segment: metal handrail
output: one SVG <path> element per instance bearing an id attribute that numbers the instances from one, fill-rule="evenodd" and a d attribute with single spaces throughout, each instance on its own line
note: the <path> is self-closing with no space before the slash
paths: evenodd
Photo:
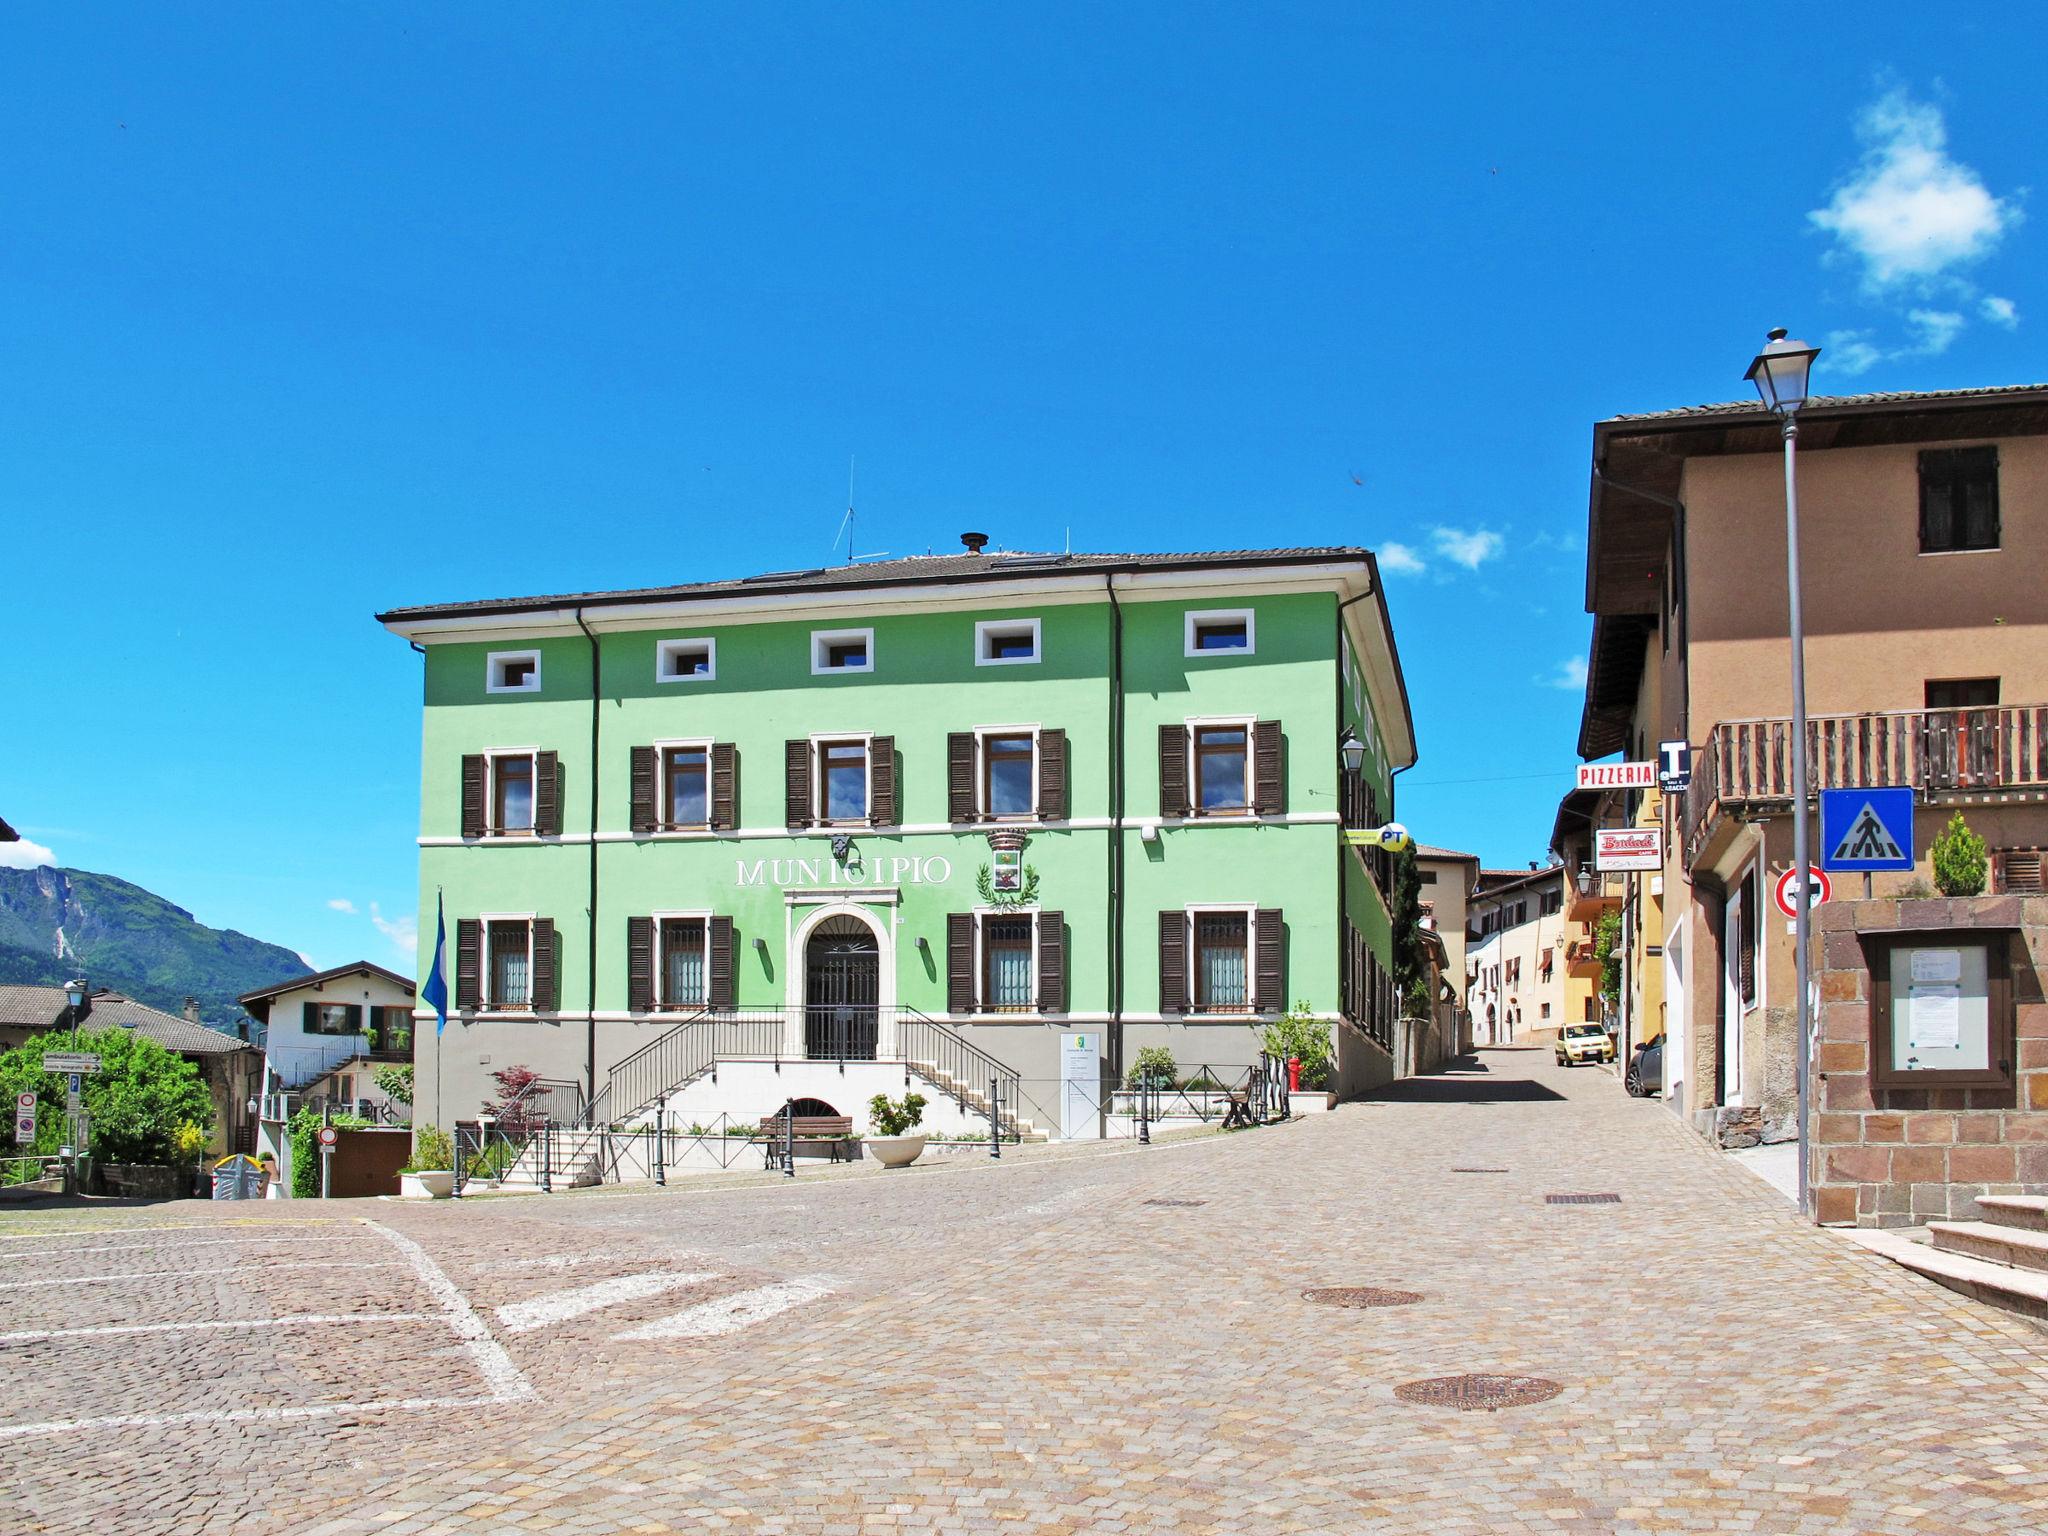
<path id="1" fill-rule="evenodd" d="M 1016 1112 L 1021 1103 L 1021 1074 L 945 1025 L 914 1008 L 897 1009 L 896 1036 L 903 1065 L 950 1095 L 964 1111 L 981 1113 L 990 1120 L 992 1136 L 1021 1142 L 1021 1126 Z M 994 1088 L 994 1102 L 973 1103 L 989 1086 Z"/>

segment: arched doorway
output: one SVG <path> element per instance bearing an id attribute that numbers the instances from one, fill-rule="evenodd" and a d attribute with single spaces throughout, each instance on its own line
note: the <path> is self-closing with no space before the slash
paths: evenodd
<path id="1" fill-rule="evenodd" d="M 809 1059 L 870 1060 L 876 1059 L 880 970 L 879 945 L 874 931 L 858 918 L 841 914 L 825 919 L 812 933 L 805 948 L 805 1054 Z"/>

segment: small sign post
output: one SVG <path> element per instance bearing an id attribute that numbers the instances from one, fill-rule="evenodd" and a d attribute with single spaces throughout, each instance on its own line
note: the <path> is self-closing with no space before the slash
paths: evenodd
<path id="1" fill-rule="evenodd" d="M 18 1148 L 26 1148 L 32 1145 L 36 1133 L 37 1095 L 31 1091 L 17 1094 L 15 1122 L 15 1140 Z"/>
<path id="2" fill-rule="evenodd" d="M 1774 887 L 1773 898 L 1780 912 L 1788 919 L 1796 918 L 1797 910 L 1793 893 L 1797 872 L 1789 868 L 1778 877 Z M 1809 867 L 1806 889 L 1806 898 L 1810 908 L 1831 899 L 1832 891 L 1831 882 L 1826 872 L 1818 868 Z"/>
<path id="3" fill-rule="evenodd" d="M 1824 869 L 1839 872 L 1910 871 L 1915 865 L 1914 792 L 1912 787 L 1884 788 L 1823 789 L 1820 793 L 1821 824 L 1820 863 Z"/>
<path id="4" fill-rule="evenodd" d="M 55 1075 L 72 1075 L 96 1074 L 100 1070 L 101 1059 L 97 1054 L 77 1052 L 45 1052 L 42 1057 L 42 1071 Z"/>
<path id="5" fill-rule="evenodd" d="M 321 1199 L 330 1198 L 332 1157 L 338 1140 L 338 1130 L 331 1125 L 322 1125 L 316 1133 L 321 1159 Z"/>

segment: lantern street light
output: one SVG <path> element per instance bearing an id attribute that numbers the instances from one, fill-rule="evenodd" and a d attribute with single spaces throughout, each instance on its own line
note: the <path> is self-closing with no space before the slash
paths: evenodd
<path id="1" fill-rule="evenodd" d="M 1796 1065 L 1798 1104 L 1798 1197 L 1802 1212 L 1807 1212 L 1810 1181 L 1810 1128 L 1812 1007 L 1809 995 L 1809 830 L 1806 710 L 1795 464 L 1798 410 L 1807 403 L 1810 368 L 1820 349 L 1789 338 L 1784 327 L 1770 330 L 1765 348 L 1753 360 L 1745 376 L 1756 387 L 1765 407 L 1781 419 L 1784 461 L 1792 705 L 1793 867 L 1796 1009 Z"/>
<path id="2" fill-rule="evenodd" d="M 90 988 L 87 979 L 80 977 L 69 982 L 65 988 L 73 1034 L 72 1046 L 75 1052 L 78 1045 L 78 1030 L 80 1022 L 91 1013 Z"/>
<path id="3" fill-rule="evenodd" d="M 1340 758 L 1344 772 L 1355 775 L 1361 771 L 1366 751 L 1365 745 L 1351 728 L 1347 726 L 1339 742 Z"/>

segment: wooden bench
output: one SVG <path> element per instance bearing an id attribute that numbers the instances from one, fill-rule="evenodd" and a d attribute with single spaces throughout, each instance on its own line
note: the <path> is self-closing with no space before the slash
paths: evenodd
<path id="1" fill-rule="evenodd" d="M 778 1115 L 762 1121 L 754 1139 L 766 1145 L 766 1167 L 779 1167 L 786 1147 L 798 1156 L 825 1157 L 834 1162 L 857 1160 L 860 1154 L 860 1143 L 853 1133 L 853 1123 L 850 1117 L 796 1115 L 793 1119 Z"/>

